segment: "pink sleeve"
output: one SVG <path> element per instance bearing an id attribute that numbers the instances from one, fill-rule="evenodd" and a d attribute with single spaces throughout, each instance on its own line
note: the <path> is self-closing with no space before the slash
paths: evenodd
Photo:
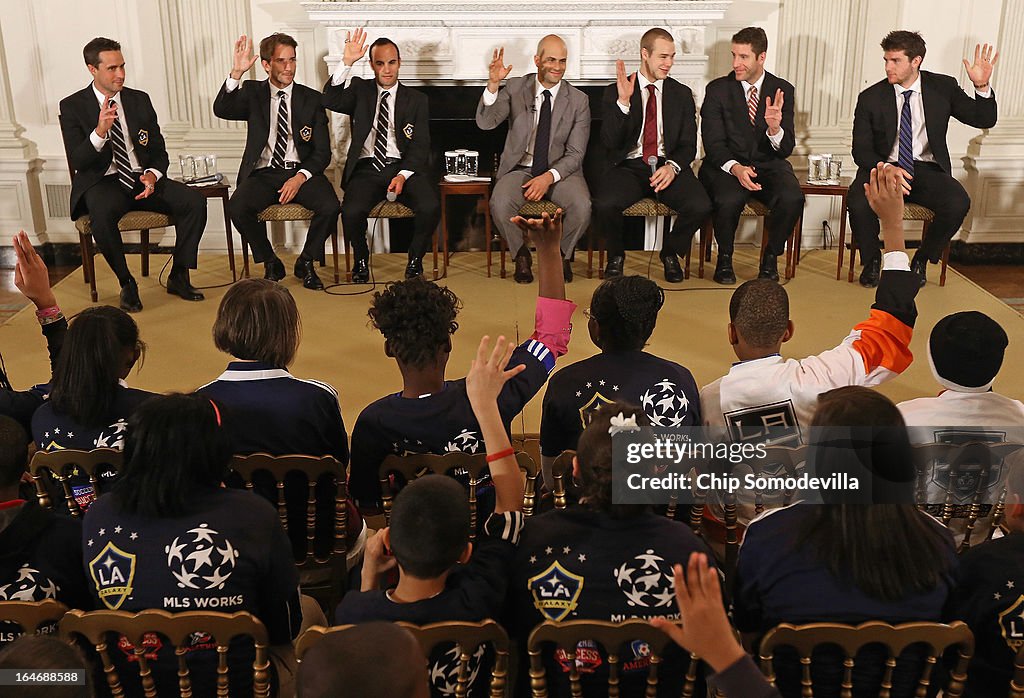
<path id="1" fill-rule="evenodd" d="M 541 342 L 557 357 L 567 354 L 572 326 L 571 318 L 577 306 L 572 301 L 555 299 L 544 297 L 538 297 L 536 306 L 535 325 L 535 330 L 531 338 Z"/>

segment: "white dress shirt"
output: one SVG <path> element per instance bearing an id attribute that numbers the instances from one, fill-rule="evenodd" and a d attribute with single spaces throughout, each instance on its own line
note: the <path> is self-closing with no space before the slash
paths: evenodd
<path id="1" fill-rule="evenodd" d="M 532 110 L 534 114 L 534 122 L 526 151 L 518 164 L 521 167 L 531 168 L 533 164 L 533 153 L 541 108 L 543 101 L 543 91 L 547 89 L 550 94 L 550 104 L 553 112 L 554 103 L 561 85 L 561 81 L 549 88 L 542 85 L 536 78 L 534 84 L 534 104 Z M 497 92 L 492 93 L 485 87 L 483 98 L 484 106 L 492 106 L 497 101 Z M 552 175 L 555 183 L 561 180 L 561 176 L 556 169 L 552 168 L 546 171 Z"/>
<path id="2" fill-rule="evenodd" d="M 904 93 L 911 90 L 915 93 L 911 98 L 910 105 L 912 124 L 912 141 L 913 161 L 935 162 L 928 140 L 921 87 L 920 75 L 910 87 L 904 87 L 899 84 L 894 84 L 894 96 L 898 119 L 902 118 L 902 111 L 905 98 Z M 897 163 L 899 152 L 899 121 L 898 121 L 895 141 L 890 152 L 889 161 Z M 983 92 L 975 90 L 976 98 L 991 98 L 991 86 Z"/>
<path id="3" fill-rule="evenodd" d="M 269 82 L 270 94 L 269 131 L 268 140 L 254 168 L 258 169 L 270 167 L 272 160 L 277 138 L 278 113 L 280 106 L 279 92 L 283 91 L 290 126 L 294 122 L 292 108 L 292 95 L 294 83 L 278 88 Z M 284 160 L 295 162 L 300 161 L 293 135 L 290 127 L 288 135 Z M 228 93 L 232 92 L 239 87 L 240 81 L 229 76 L 225 82 L 225 88 Z M 308 181 L 311 177 L 311 172 L 305 169 L 299 169 L 298 172 L 302 173 Z"/>
<path id="4" fill-rule="evenodd" d="M 741 82 L 744 92 L 744 105 L 749 101 L 751 89 L 757 88 L 758 103 L 760 103 L 764 98 L 762 89 L 765 76 L 764 70 L 761 75 L 755 83 L 750 83 L 746 81 Z M 778 133 L 773 136 L 766 130 L 766 134 L 772 147 L 777 151 L 780 147 L 784 134 L 784 129 L 780 127 Z M 737 164 L 736 160 L 732 159 L 723 164 L 722 170 L 729 173 L 733 165 Z"/>
<path id="5" fill-rule="evenodd" d="M 399 82 L 384 90 L 376 81 L 377 95 L 373 113 L 373 123 L 370 131 L 361 149 L 359 159 L 372 158 L 374 154 L 374 145 L 377 134 L 377 120 L 381 99 L 384 92 L 389 92 L 388 105 L 388 119 L 386 157 L 390 159 L 402 159 L 402 154 L 398 147 L 395 128 L 395 107 Z M 352 66 L 347 66 L 342 63 L 338 65 L 341 70 L 332 75 L 332 85 L 336 86 L 343 85 L 348 89 L 351 79 L 351 72 Z M 403 169 L 398 173 L 408 180 L 415 172 L 411 170 Z"/>
<path id="6" fill-rule="evenodd" d="M 665 157 L 663 115 L 663 90 L 664 80 L 660 79 L 653 82 L 647 79 L 639 70 L 636 75 L 640 86 L 641 112 L 645 123 L 647 106 L 650 96 L 648 85 L 655 85 L 656 103 L 657 133 L 657 154 L 659 158 Z M 642 127 L 633 149 L 627 153 L 626 159 L 632 159 L 641 157 L 643 153 L 644 130 Z M 630 110 L 629 104 L 624 105 L 620 102 L 616 102 L 623 114 L 628 114 Z"/>
<path id="7" fill-rule="evenodd" d="M 143 171 L 134 152 L 134 144 L 128 129 L 124 108 L 119 93 L 110 98 L 117 106 L 117 116 L 125 142 L 130 166 L 134 173 L 139 173 Z M 90 141 L 97 152 L 100 152 L 110 139 L 110 131 L 108 130 L 106 137 L 100 137 L 94 129 L 90 134 Z M 106 105 L 108 98 L 98 90 L 93 83 L 93 90 L 101 109 Z M 105 175 L 117 174 L 116 161 L 112 158 L 111 163 Z M 144 171 L 153 173 L 158 181 L 164 174 L 153 168 L 148 168 Z"/>

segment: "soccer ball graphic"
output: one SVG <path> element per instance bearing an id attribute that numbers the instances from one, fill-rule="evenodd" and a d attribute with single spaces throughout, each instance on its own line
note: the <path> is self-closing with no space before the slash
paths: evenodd
<path id="1" fill-rule="evenodd" d="M 446 452 L 459 452 L 471 454 L 477 453 L 480 448 L 480 441 L 475 431 L 471 431 L 467 429 L 463 429 L 460 433 L 453 438 L 446 446 Z"/>
<path id="2" fill-rule="evenodd" d="M 649 549 L 644 554 L 638 555 L 631 560 L 624 563 L 614 570 L 614 576 L 620 589 L 626 597 L 630 606 L 638 606 L 646 608 L 670 607 L 674 599 L 672 568 L 664 559 Z"/>
<path id="3" fill-rule="evenodd" d="M 222 589 L 233 571 L 239 554 L 226 537 L 209 527 L 205 522 L 198 527 L 191 529 L 182 537 L 176 537 L 165 549 L 167 556 L 167 563 L 180 588 L 207 590 Z"/>
<path id="4" fill-rule="evenodd" d="M 0 586 L 0 601 L 38 601 L 49 598 L 56 598 L 59 589 L 55 583 L 37 570 L 24 564 L 17 572 L 17 577 L 13 582 Z"/>
<path id="5" fill-rule="evenodd" d="M 641 406 L 654 427 L 676 427 L 681 425 L 688 412 L 689 402 L 682 389 L 666 377 L 657 383 L 641 395 Z"/>

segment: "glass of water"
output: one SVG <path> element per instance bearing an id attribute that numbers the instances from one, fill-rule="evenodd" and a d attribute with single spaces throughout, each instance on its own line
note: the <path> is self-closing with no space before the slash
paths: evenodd
<path id="1" fill-rule="evenodd" d="M 836 159 L 831 162 L 828 177 L 828 184 L 838 185 L 840 183 L 841 175 L 841 169 L 842 163 L 840 159 Z"/>
<path id="2" fill-rule="evenodd" d="M 479 155 L 479 151 L 469 150 L 466 153 L 466 166 L 467 174 L 471 177 L 476 177 L 478 173 Z"/>
<path id="3" fill-rule="evenodd" d="M 456 174 L 457 170 L 457 153 L 453 150 L 445 151 L 444 155 L 445 159 L 445 175 L 451 175 Z"/>
<path id="4" fill-rule="evenodd" d="M 179 155 L 179 164 L 181 172 L 182 181 L 188 182 L 194 180 L 196 177 L 196 164 L 194 156 L 190 155 Z"/>
<path id="5" fill-rule="evenodd" d="M 822 158 L 820 155 L 808 155 L 807 159 L 808 163 L 807 178 L 807 182 L 810 184 L 815 184 L 819 181 L 820 177 L 821 162 Z"/>
<path id="6" fill-rule="evenodd" d="M 467 175 L 467 156 L 466 158 L 467 151 L 464 149 L 455 150 L 456 154 L 456 174 L 461 175 Z"/>
<path id="7" fill-rule="evenodd" d="M 217 174 L 217 156 L 214 154 L 208 154 L 203 157 L 205 173 L 206 176 L 213 176 Z"/>

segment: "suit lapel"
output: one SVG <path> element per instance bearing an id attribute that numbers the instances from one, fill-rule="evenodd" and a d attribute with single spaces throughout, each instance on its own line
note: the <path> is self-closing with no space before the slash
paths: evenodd
<path id="1" fill-rule="evenodd" d="M 125 123 L 128 133 L 124 135 L 132 144 L 134 149 L 138 149 L 138 123 L 137 121 L 138 115 L 135 101 L 130 92 L 122 91 L 119 98 L 121 103 L 125 109 Z"/>
<path id="2" fill-rule="evenodd" d="M 569 92 L 570 87 L 568 83 L 563 80 L 559 88 L 557 95 L 553 101 L 552 108 L 552 112 L 551 133 L 554 134 L 561 121 L 568 112 Z"/>
<path id="3" fill-rule="evenodd" d="M 270 129 L 270 120 L 271 116 L 270 111 L 271 95 L 269 81 L 269 79 L 262 82 L 258 92 L 260 96 L 259 101 L 259 113 L 264 121 L 267 137 L 269 137 Z"/>
<path id="4" fill-rule="evenodd" d="M 639 80 L 639 72 L 636 75 L 633 94 L 630 100 L 629 127 L 629 132 L 632 136 L 632 144 L 641 138 L 645 117 L 643 109 L 642 90 Z"/>
<path id="5" fill-rule="evenodd" d="M 941 114 L 942 110 L 940 96 L 937 90 L 932 83 L 930 73 L 921 72 L 921 92 L 922 106 L 924 111 L 926 131 L 928 138 L 929 144 L 937 143 L 942 141 L 943 137 L 933 135 L 931 131 L 931 123 L 936 120 L 929 121 L 928 114 L 934 115 Z M 931 151 L 934 153 L 934 146 Z"/>
<path id="6" fill-rule="evenodd" d="M 682 115 L 679 110 L 680 106 L 675 100 L 675 95 L 677 91 L 677 85 L 674 80 L 666 78 L 663 83 L 661 111 L 662 109 L 662 136 L 666 154 L 675 147 L 676 143 L 669 141 L 669 134 L 676 134 L 678 130 L 678 122 Z"/>
<path id="7" fill-rule="evenodd" d="M 396 136 L 396 142 L 400 144 L 403 142 L 405 120 L 408 110 L 408 94 L 407 89 L 404 85 L 400 85 L 395 97 L 394 110 L 392 117 Z"/>

